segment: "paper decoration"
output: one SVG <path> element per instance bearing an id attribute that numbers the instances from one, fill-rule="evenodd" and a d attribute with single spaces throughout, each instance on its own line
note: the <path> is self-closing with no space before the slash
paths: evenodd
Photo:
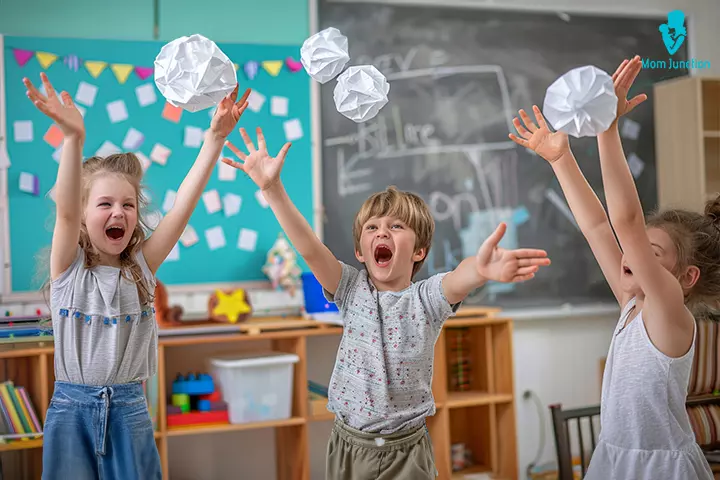
<path id="1" fill-rule="evenodd" d="M 215 290 L 215 295 L 217 303 L 212 310 L 212 316 L 216 318 L 221 318 L 225 317 L 229 323 L 234 324 L 239 320 L 241 316 L 250 313 L 251 309 L 245 298 L 245 292 L 241 289 L 237 289 L 228 294 L 220 290 Z"/>
<path id="2" fill-rule="evenodd" d="M 51 53 L 45 52 L 39 52 L 38 50 L 35 54 L 38 61 L 43 69 L 46 69 L 52 65 L 57 59 L 57 55 Z"/>
<path id="3" fill-rule="evenodd" d="M 217 226 L 205 230 L 205 236 L 208 246 L 208 248 L 212 251 L 226 246 L 226 242 L 224 232 L 221 226 Z"/>
<path id="4" fill-rule="evenodd" d="M 133 65 L 125 64 L 112 64 L 111 69 L 120 84 L 124 84 L 133 70 Z"/>
<path id="5" fill-rule="evenodd" d="M 163 118 L 174 123 L 179 123 L 182 115 L 182 108 L 175 106 L 166 101 L 162 114 Z"/>
<path id="6" fill-rule="evenodd" d="M 123 141 L 122 145 L 123 149 L 132 151 L 133 150 L 137 150 L 141 146 L 144 141 L 144 135 L 136 129 L 131 127 L 127 132 Z"/>
<path id="7" fill-rule="evenodd" d="M 298 140 L 303 137 L 303 131 L 301 123 L 299 119 L 290 119 L 292 120 L 284 121 L 283 125 L 286 141 L 290 142 Z"/>
<path id="8" fill-rule="evenodd" d="M 39 181 L 38 177 L 30 173 L 25 172 L 21 172 L 19 179 L 19 190 L 26 193 L 36 196 L 39 194 Z"/>
<path id="9" fill-rule="evenodd" d="M 162 210 L 167 213 L 171 210 L 174 205 L 175 200 L 178 193 L 172 190 L 168 189 L 165 194 L 164 201 L 163 200 Z"/>
<path id="10" fill-rule="evenodd" d="M 152 162 L 146 155 L 141 152 L 135 152 L 136 157 L 137 157 L 141 164 L 144 171 L 148 169 Z"/>
<path id="11" fill-rule="evenodd" d="M 165 260 L 166 262 L 170 262 L 179 261 L 180 259 L 180 252 L 179 245 L 176 243 L 171 250 Z"/>
<path id="12" fill-rule="evenodd" d="M 63 58 L 63 62 L 66 67 L 71 70 L 75 72 L 79 71 L 81 61 L 77 55 L 71 55 L 67 55 Z"/>
<path id="13" fill-rule="evenodd" d="M 385 77 L 372 65 L 351 66 L 338 77 L 337 83 L 333 95 L 334 101 L 338 112 L 357 123 L 365 122 L 375 117 L 381 108 L 387 104 L 390 86 Z"/>
<path id="14" fill-rule="evenodd" d="M 269 205 L 263 194 L 261 190 L 257 190 L 255 193 L 256 200 L 257 200 L 261 207 L 266 208 L 270 207 L 269 206 Z"/>
<path id="15" fill-rule="evenodd" d="M 230 193 L 226 193 L 223 198 L 223 206 L 225 217 L 229 217 L 234 216 L 238 214 L 240 210 L 242 202 L 242 198 L 236 194 Z"/>
<path id="16" fill-rule="evenodd" d="M 180 238 L 181 244 L 186 248 L 190 247 L 198 243 L 199 239 L 197 234 L 195 230 L 191 225 L 187 225 Z"/>
<path id="17" fill-rule="evenodd" d="M 192 148 L 197 148 L 201 146 L 203 141 L 204 131 L 200 128 L 192 126 L 186 126 L 184 133 L 184 146 Z"/>
<path id="18" fill-rule="evenodd" d="M 261 65 L 265 71 L 274 77 L 278 76 L 282 68 L 283 62 L 279 60 L 272 60 L 270 61 L 263 61 Z"/>
<path id="19" fill-rule="evenodd" d="M 102 61 L 85 61 L 84 65 L 93 78 L 98 78 L 99 76 L 104 70 L 107 66 L 107 63 Z"/>
<path id="20" fill-rule="evenodd" d="M 317 33 L 305 40 L 301 48 L 301 62 L 310 76 L 317 81 L 322 84 L 336 77 L 343 69 L 349 60 L 348 47 L 348 40 L 337 28 L 331 27 Z"/>
<path id="21" fill-rule="evenodd" d="M 141 107 L 145 107 L 152 104 L 156 103 L 157 99 L 155 88 L 153 84 L 148 83 L 136 87 L 136 95 L 138 103 Z"/>
<path id="22" fill-rule="evenodd" d="M 120 148 L 109 141 L 105 141 L 101 146 L 96 152 L 95 155 L 100 157 L 104 157 L 123 152 Z"/>
<path id="23" fill-rule="evenodd" d="M 258 62 L 254 61 L 249 61 L 244 64 L 243 69 L 246 75 L 249 80 L 253 80 L 256 76 L 258 72 L 259 68 L 259 66 Z"/>
<path id="24" fill-rule="evenodd" d="M 272 96 L 271 99 L 271 114 L 275 116 L 288 116 L 288 98 L 279 96 Z"/>
<path id="25" fill-rule="evenodd" d="M 217 190 L 211 190 L 203 193 L 202 198 L 206 208 L 207 214 L 213 214 L 221 210 L 222 206 L 219 194 Z"/>
<path id="26" fill-rule="evenodd" d="M 543 112 L 546 118 L 555 130 L 560 130 L 575 137 L 595 136 L 607 130 L 616 116 L 617 101 L 611 76 L 605 72 L 593 66 L 583 66 L 571 70 L 556 80 L 547 90 L 543 107 Z"/>
<path id="27" fill-rule="evenodd" d="M 630 153 L 627 158 L 629 168 L 634 178 L 637 179 L 642 173 L 644 169 L 645 163 L 634 153 Z"/>
<path id="28" fill-rule="evenodd" d="M 199 34 L 183 36 L 163 46 L 155 61 L 155 83 L 165 98 L 175 106 L 181 107 L 191 112 L 196 112 L 218 104 L 224 97 L 233 91 L 238 82 L 233 64 L 214 42 Z"/>
<path id="29" fill-rule="evenodd" d="M 15 59 L 19 66 L 23 67 L 34 55 L 34 52 L 26 50 L 17 49 L 13 49 L 13 52 Z"/>
<path id="30" fill-rule="evenodd" d="M 621 135 L 626 138 L 633 140 L 637 140 L 641 129 L 640 123 L 639 123 L 627 118 L 623 120 L 621 131 Z"/>
<path id="31" fill-rule="evenodd" d="M 145 80 L 154 74 L 154 67 L 142 67 L 138 66 L 136 67 L 135 68 L 135 72 L 138 77 L 142 80 Z"/>
<path id="32" fill-rule="evenodd" d="M 295 60 L 291 57 L 287 57 L 285 60 L 286 67 L 292 72 L 295 73 L 301 70 L 302 70 L 303 66 L 301 62 Z"/>
<path id="33" fill-rule="evenodd" d="M 256 247 L 257 240 L 258 234 L 256 231 L 243 228 L 240 231 L 238 241 L 238 249 L 251 252 L 255 251 Z"/>
<path id="34" fill-rule="evenodd" d="M 63 143 L 64 135 L 61 130 L 56 124 L 52 124 L 43 137 L 44 141 L 56 149 Z"/>
<path id="35" fill-rule="evenodd" d="M 257 113 L 261 110 L 264 103 L 265 103 L 266 97 L 260 93 L 252 89 L 248 97 L 248 108 L 252 111 Z"/>
<path id="36" fill-rule="evenodd" d="M 297 265 L 297 256 L 286 238 L 284 234 L 279 234 L 271 249 L 267 252 L 266 261 L 262 269 L 271 281 L 273 289 L 279 290 L 286 289 L 292 296 L 300 281 L 301 270 Z"/>
<path id="37" fill-rule="evenodd" d="M 25 120 L 21 121 L 16 121 L 13 123 L 14 135 L 14 139 L 16 143 L 29 142 L 33 142 L 33 122 L 30 120 Z"/>
<path id="38" fill-rule="evenodd" d="M 93 106 L 97 94 L 98 88 L 97 86 L 81 81 L 78 86 L 77 91 L 75 95 L 75 102 L 82 104 L 89 107 Z"/>
<path id="39" fill-rule="evenodd" d="M 150 155 L 150 159 L 154 162 L 164 166 L 166 164 L 169 157 L 171 153 L 170 149 L 159 143 L 156 143 L 153 147 Z"/>
<path id="40" fill-rule="evenodd" d="M 235 181 L 236 177 L 237 169 L 218 160 L 218 181 Z"/>
<path id="41" fill-rule="evenodd" d="M 108 113 L 111 123 L 118 123 L 128 119 L 128 113 L 125 104 L 123 100 L 117 100 L 107 104 L 107 109 Z"/>
<path id="42" fill-rule="evenodd" d="M 52 157 L 55 161 L 59 163 L 61 159 L 62 150 L 62 146 L 60 146 L 53 152 Z"/>

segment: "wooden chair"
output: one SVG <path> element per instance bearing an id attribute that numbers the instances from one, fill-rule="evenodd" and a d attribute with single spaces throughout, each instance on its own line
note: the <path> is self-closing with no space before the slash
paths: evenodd
<path id="1" fill-rule="evenodd" d="M 591 455 L 595 448 L 597 439 L 593 422 L 593 418 L 600 415 L 600 405 L 575 409 L 563 410 L 560 404 L 550 405 L 553 424 L 558 466 L 558 480 L 574 480 L 573 471 L 572 451 L 570 441 L 570 429 L 569 425 L 573 420 L 576 425 L 581 470 L 582 474 L 581 478 L 585 476 Z M 588 431 L 589 426 L 590 450 L 586 451 L 585 446 L 585 435 Z"/>

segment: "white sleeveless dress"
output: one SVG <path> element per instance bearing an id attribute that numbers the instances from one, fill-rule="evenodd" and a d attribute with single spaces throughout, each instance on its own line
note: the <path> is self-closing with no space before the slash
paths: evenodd
<path id="1" fill-rule="evenodd" d="M 645 327 L 641 312 L 624 328 L 625 321 L 635 302 L 634 297 L 623 309 L 610 346 L 602 382 L 601 427 L 599 442 L 593 454 L 585 480 L 713 480 L 713 475 L 692 431 L 685 404 L 695 348 L 694 344 L 684 356 L 677 358 L 667 357 L 653 345 Z"/>

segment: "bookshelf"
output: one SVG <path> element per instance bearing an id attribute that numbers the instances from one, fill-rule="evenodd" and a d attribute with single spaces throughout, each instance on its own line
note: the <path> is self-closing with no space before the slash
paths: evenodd
<path id="1" fill-rule="evenodd" d="M 427 419 L 440 480 L 463 479 L 465 474 L 486 473 L 496 480 L 518 479 L 512 348 L 512 321 L 485 309 L 465 308 L 447 322 L 436 344 L 433 389 L 437 412 Z M 269 345 L 272 350 L 297 354 L 301 359 L 294 366 L 291 418 L 271 422 L 180 427 L 168 427 L 165 414 L 166 406 L 162 400 L 157 408 L 158 420 L 155 436 L 162 463 L 165 479 L 173 478 L 173 457 L 177 454 L 167 440 L 182 436 L 202 443 L 204 436 L 230 432 L 274 429 L 277 480 L 310 480 L 310 450 L 308 430 L 313 422 L 331 422 L 334 416 L 323 409 L 311 408 L 307 384 L 308 337 L 325 335 L 341 335 L 340 327 L 329 327 L 270 331 L 253 334 L 234 333 L 161 337 L 159 343 L 158 376 L 158 398 L 165 399 L 175 373 L 202 368 L 202 364 L 188 365 L 190 356 L 207 358 L 220 350 L 243 351 L 257 349 L 259 344 Z M 43 420 L 51 397 L 54 378 L 52 344 L 0 344 L 0 380 L 9 379 L 27 387 Z M 18 442 L 0 452 L 7 479 L 40 479 L 42 441 Z M 471 359 L 471 371 L 465 391 L 453 391 L 451 385 L 454 336 L 461 331 L 469 337 L 467 356 Z M 458 472 L 452 470 L 452 445 L 462 443 L 471 450 L 474 463 Z"/>

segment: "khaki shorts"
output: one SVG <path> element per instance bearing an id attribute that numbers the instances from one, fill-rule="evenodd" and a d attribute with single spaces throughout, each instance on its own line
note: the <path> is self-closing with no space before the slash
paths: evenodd
<path id="1" fill-rule="evenodd" d="M 327 448 L 326 473 L 326 480 L 432 480 L 437 476 L 430 437 L 425 425 L 413 431 L 383 436 L 365 433 L 354 429 L 336 420 Z"/>

